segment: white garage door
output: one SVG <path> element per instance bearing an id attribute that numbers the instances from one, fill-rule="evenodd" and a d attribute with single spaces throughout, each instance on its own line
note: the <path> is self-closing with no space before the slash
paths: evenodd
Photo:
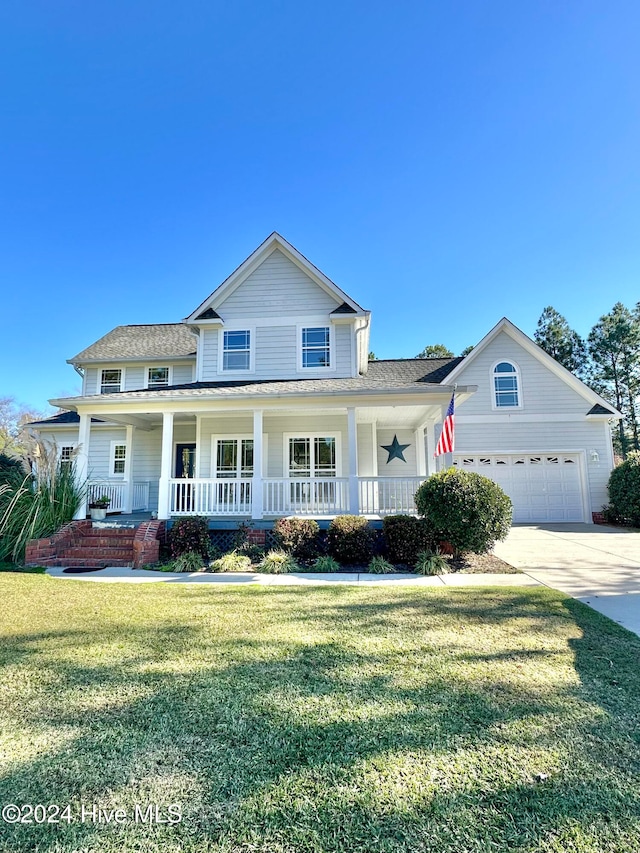
<path id="1" fill-rule="evenodd" d="M 583 522 L 584 516 L 580 469 L 580 457 L 576 454 L 467 455 L 455 454 L 453 464 L 467 470 L 472 470 L 495 481 L 509 496 L 513 503 L 513 521 L 518 523 L 539 522 Z"/>

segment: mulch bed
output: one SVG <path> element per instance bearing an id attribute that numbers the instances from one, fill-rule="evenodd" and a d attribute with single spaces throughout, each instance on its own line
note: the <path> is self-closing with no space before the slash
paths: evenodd
<path id="1" fill-rule="evenodd" d="M 519 570 L 498 558 L 493 554 L 468 554 L 449 558 L 451 562 L 451 570 L 456 572 L 471 573 L 499 573 L 512 574 L 521 573 Z"/>

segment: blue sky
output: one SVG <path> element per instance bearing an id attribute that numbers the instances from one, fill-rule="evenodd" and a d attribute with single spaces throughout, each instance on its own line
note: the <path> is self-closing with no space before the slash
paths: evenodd
<path id="1" fill-rule="evenodd" d="M 427 343 L 444 342 L 456 352 L 480 339 L 503 314 L 531 335 L 544 306 L 552 303 L 582 335 L 618 300 L 632 306 L 640 297 L 640 52 L 637 47 L 640 8 L 636 2 L 480 2 L 232 2 L 101 2 L 7 2 L 0 7 L 0 231 L 0 349 L 4 366 L 0 391 L 42 410 L 48 398 L 77 391 L 78 377 L 64 361 L 118 324 L 180 321 L 273 230 L 277 230 L 373 314 L 371 346 L 379 357 L 411 357 Z"/>

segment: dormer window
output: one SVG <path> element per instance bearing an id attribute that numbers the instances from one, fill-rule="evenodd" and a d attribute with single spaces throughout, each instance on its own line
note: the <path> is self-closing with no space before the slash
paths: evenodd
<path id="1" fill-rule="evenodd" d="M 160 389 L 168 387 L 170 383 L 170 372 L 169 367 L 149 367 L 147 373 L 147 388 L 152 389 Z"/>
<path id="2" fill-rule="evenodd" d="M 500 361 L 494 366 L 493 371 L 494 404 L 495 408 L 517 408 L 521 406 L 520 397 L 521 392 L 519 378 L 519 371 L 517 365 L 509 361 Z"/>
<path id="3" fill-rule="evenodd" d="M 101 378 L 100 393 L 103 394 L 115 393 L 120 392 L 122 383 L 122 369 L 103 369 L 101 372 Z"/>
<path id="4" fill-rule="evenodd" d="M 331 364 L 330 327 L 308 327 L 302 328 L 301 351 L 301 368 L 306 369 L 330 368 Z"/>
<path id="5" fill-rule="evenodd" d="M 251 330 L 225 330 L 223 333 L 222 366 L 223 371 L 249 371 L 251 368 Z"/>

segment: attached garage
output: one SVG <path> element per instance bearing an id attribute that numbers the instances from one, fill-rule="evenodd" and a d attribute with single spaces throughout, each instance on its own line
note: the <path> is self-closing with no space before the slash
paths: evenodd
<path id="1" fill-rule="evenodd" d="M 568 522 L 585 522 L 583 477 L 582 472 L 582 453 L 525 453 L 520 454 L 485 455 L 479 454 L 454 454 L 453 464 L 466 470 L 473 471 L 495 481 L 513 501 L 513 521 L 517 523 Z"/>

